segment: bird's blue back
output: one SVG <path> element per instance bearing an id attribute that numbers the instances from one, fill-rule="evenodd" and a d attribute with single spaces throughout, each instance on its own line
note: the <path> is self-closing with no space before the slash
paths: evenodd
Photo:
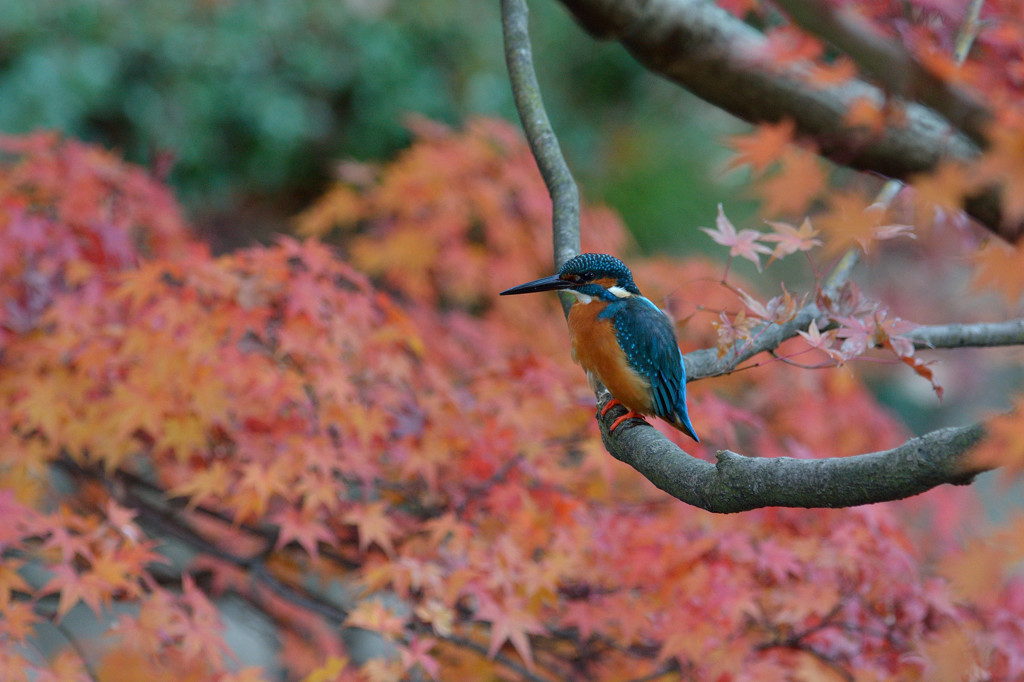
<path id="1" fill-rule="evenodd" d="M 698 441 L 686 411 L 686 380 L 685 369 L 672 324 L 665 314 L 651 301 L 642 296 L 635 295 L 610 302 L 599 317 L 611 320 L 618 341 L 632 369 L 649 380 L 651 387 L 652 408 L 656 415 L 671 422 Z"/>

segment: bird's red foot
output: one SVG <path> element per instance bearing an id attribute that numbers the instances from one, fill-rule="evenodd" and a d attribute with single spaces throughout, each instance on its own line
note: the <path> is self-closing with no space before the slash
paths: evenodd
<path id="1" fill-rule="evenodd" d="M 601 408 L 600 412 L 600 416 L 604 417 L 611 408 L 616 405 L 622 405 L 622 403 L 617 399 L 613 397 Z"/>
<path id="2" fill-rule="evenodd" d="M 609 428 L 609 434 L 613 432 L 621 423 L 627 420 L 637 418 L 643 420 L 643 415 L 642 415 L 634 410 L 630 410 L 625 414 L 615 420 Z"/>

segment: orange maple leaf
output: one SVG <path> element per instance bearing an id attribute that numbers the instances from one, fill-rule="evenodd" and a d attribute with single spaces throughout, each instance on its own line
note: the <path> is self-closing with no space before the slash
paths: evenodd
<path id="1" fill-rule="evenodd" d="M 817 63 L 811 70 L 807 80 L 812 84 L 821 87 L 835 87 L 855 78 L 858 71 L 855 63 L 847 57 L 842 56 L 832 62 L 825 64 Z"/>
<path id="2" fill-rule="evenodd" d="M 475 615 L 475 619 L 491 623 L 491 633 L 488 656 L 493 657 L 506 642 L 510 642 L 531 670 L 535 666 L 529 639 L 530 634 L 545 634 L 546 630 L 535 615 L 527 609 L 525 604 L 514 598 L 508 598 L 500 605 L 493 599 L 485 597 Z"/>
<path id="3" fill-rule="evenodd" d="M 822 55 L 824 47 L 820 40 L 795 26 L 789 25 L 780 25 L 768 31 L 766 42 L 758 49 L 759 55 L 777 67 L 786 65 L 794 62 L 813 61 Z"/>
<path id="4" fill-rule="evenodd" d="M 992 240 L 986 247 L 975 253 L 973 258 L 975 267 L 973 287 L 979 290 L 993 290 L 999 292 L 1011 306 L 1016 306 L 1024 293 L 1024 245 L 1011 246 L 997 240 Z"/>
<path id="5" fill-rule="evenodd" d="M 376 543 L 388 556 L 393 556 L 395 552 L 393 539 L 397 532 L 397 528 L 390 516 L 392 512 L 387 503 L 379 501 L 368 504 L 359 505 L 343 516 L 343 522 L 357 526 L 358 535 L 359 551 L 366 552 L 371 544 Z"/>
<path id="6" fill-rule="evenodd" d="M 862 97 L 854 100 L 848 109 L 843 121 L 845 125 L 851 128 L 859 128 L 866 129 L 871 135 L 879 135 L 886 126 L 886 113 L 884 109 L 870 99 Z"/>
<path id="7" fill-rule="evenodd" d="M 979 182 L 990 181 L 998 183 L 1002 186 L 1001 197 L 1005 220 L 1015 222 L 1024 218 L 1024 130 L 1011 126 L 992 126 L 990 133 L 990 146 L 975 165 Z"/>
<path id="8" fill-rule="evenodd" d="M 908 234 L 911 226 L 882 224 L 886 214 L 886 208 L 882 205 L 875 203 L 856 190 L 832 194 L 827 212 L 815 218 L 815 222 L 826 239 L 822 255 L 828 259 L 843 252 L 855 244 L 859 245 L 865 252 L 869 252 L 872 242 L 879 239 L 887 239 Z"/>
<path id="9" fill-rule="evenodd" d="M 775 124 L 763 124 L 756 126 L 752 132 L 746 134 L 733 136 L 728 139 L 727 145 L 737 153 L 726 167 L 727 170 L 750 164 L 755 175 L 762 173 L 766 168 L 779 159 L 786 148 L 792 141 L 795 125 L 791 119 L 785 119 Z"/>
<path id="10" fill-rule="evenodd" d="M 279 526 L 279 534 L 275 548 L 280 549 L 293 541 L 298 543 L 309 555 L 314 557 L 318 556 L 318 542 L 330 543 L 333 536 L 324 525 L 316 516 L 311 507 L 296 508 L 288 505 L 271 516 L 271 521 Z"/>
<path id="11" fill-rule="evenodd" d="M 349 664 L 349 660 L 347 657 L 333 656 L 328 656 L 324 663 L 312 671 L 303 678 L 302 682 L 337 682 L 343 671 Z"/>
<path id="12" fill-rule="evenodd" d="M 96 615 L 100 615 L 102 606 L 108 598 L 108 591 L 91 575 L 81 575 L 71 566 L 67 564 L 62 564 L 51 569 L 55 575 L 39 590 L 39 594 L 60 593 L 56 613 L 56 618 L 59 622 L 80 600 L 89 606 Z"/>
<path id="13" fill-rule="evenodd" d="M 918 213 L 931 219 L 937 209 L 953 214 L 963 209 L 963 197 L 977 186 L 976 178 L 965 164 L 952 160 L 943 160 L 931 172 L 916 175 L 911 178 L 911 183 L 914 189 L 914 198 Z"/>
<path id="14" fill-rule="evenodd" d="M 806 212 L 812 200 L 826 188 L 826 176 L 818 157 L 809 151 L 791 145 L 784 152 L 780 159 L 779 168 L 769 176 L 762 179 L 755 185 L 755 192 L 763 200 L 762 213 L 766 216 L 789 215 L 800 215 Z"/>
<path id="15" fill-rule="evenodd" d="M 812 225 L 809 218 L 805 218 L 798 229 L 789 223 L 768 221 L 767 224 L 773 228 L 774 232 L 762 236 L 763 241 L 775 242 L 776 246 L 771 255 L 770 262 L 799 251 L 808 251 L 822 244 L 821 240 L 817 239 L 818 232 Z"/>
<path id="16" fill-rule="evenodd" d="M 32 603 L 20 601 L 11 601 L 0 605 L 0 630 L 6 638 L 18 643 L 22 643 L 30 636 L 34 634 L 41 618 L 35 611 Z"/>
<path id="17" fill-rule="evenodd" d="M 1013 474 L 1024 470 L 1024 396 L 1017 396 L 1012 411 L 994 416 L 986 422 L 986 438 L 970 453 L 971 464 L 993 468 L 1001 466 L 1006 474 Z"/>
<path id="18" fill-rule="evenodd" d="M 397 637 L 403 634 L 408 618 L 390 610 L 377 599 L 364 599 L 350 612 L 346 621 L 346 625 L 370 630 L 389 637 Z"/>

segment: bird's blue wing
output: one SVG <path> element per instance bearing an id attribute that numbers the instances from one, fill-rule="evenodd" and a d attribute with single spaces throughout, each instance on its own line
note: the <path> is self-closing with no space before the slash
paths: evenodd
<path id="1" fill-rule="evenodd" d="M 653 412 L 698 441 L 687 413 L 685 387 L 685 369 L 672 324 L 657 306 L 643 296 L 632 296 L 611 304 L 606 312 L 613 322 L 617 338 L 631 367 L 650 381 Z"/>
<path id="2" fill-rule="evenodd" d="M 617 338 L 632 368 L 650 381 L 654 413 L 662 417 L 669 417 L 681 401 L 681 392 L 684 382 L 684 372 L 673 328 L 668 318 L 648 299 L 638 296 L 633 296 L 620 301 L 613 312 L 612 318 Z"/>

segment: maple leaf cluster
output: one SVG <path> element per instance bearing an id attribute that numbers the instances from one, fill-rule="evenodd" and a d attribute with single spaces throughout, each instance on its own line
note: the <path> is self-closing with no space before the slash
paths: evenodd
<path id="1" fill-rule="evenodd" d="M 881 302 L 865 297 L 854 282 L 846 281 L 837 290 L 825 290 L 819 283 L 816 293 L 817 319 L 812 320 L 808 329 L 796 331 L 809 348 L 796 354 L 813 349 L 826 357 L 824 362 L 809 367 L 841 366 L 873 349 L 884 349 L 930 383 L 940 400 L 945 389 L 937 382 L 929 363 L 917 357 L 915 343 L 906 335 L 918 326 L 893 315 Z M 751 229 L 737 230 L 719 205 L 715 229 L 701 228 L 718 244 L 729 247 L 729 257 L 721 281 L 724 287 L 730 287 L 727 281 L 732 260 L 736 256 L 753 262 L 761 270 L 761 254 L 770 254 L 769 263 L 795 253 L 808 253 L 823 244 L 809 218 L 805 218 L 799 228 L 784 222 L 767 221 L 773 232 L 766 233 Z M 765 329 L 792 321 L 806 303 L 806 296 L 801 299 L 794 298 L 783 284 L 781 294 L 763 302 L 739 288 L 732 287 L 744 307 L 732 315 L 722 309 L 713 325 L 718 335 L 716 345 L 720 359 L 730 352 L 752 346 Z M 872 240 L 900 237 L 906 226 L 875 227 Z M 783 360 L 793 363 L 792 356 L 783 356 Z M 811 268 L 818 269 L 812 259 Z M 867 251 L 867 242 L 861 245 Z"/>
<path id="2" fill-rule="evenodd" d="M 1024 218 L 1024 119 L 1021 106 L 1024 83 L 1024 63 L 1020 55 L 1024 25 L 1016 4 L 1007 0 L 979 3 L 921 0 L 905 3 L 877 2 L 871 3 L 833 2 L 797 22 L 788 15 L 803 15 L 804 2 L 774 4 L 757 0 L 730 0 L 718 3 L 737 16 L 763 24 L 766 40 L 756 55 L 772 71 L 794 68 L 812 89 L 831 91 L 857 79 L 880 85 L 883 96 L 859 99 L 846 111 L 845 132 L 856 131 L 852 141 L 878 141 L 886 128 L 897 131 L 906 125 L 908 102 L 958 98 L 944 113 L 981 149 L 971 158 L 940 159 L 934 169 L 910 176 L 895 209 L 877 198 L 881 183 L 864 177 L 838 172 L 815 155 L 820 144 L 799 134 L 791 119 L 755 126 L 750 132 L 734 136 L 727 144 L 736 152 L 728 168 L 748 167 L 752 178 L 751 194 L 760 201 L 763 218 L 801 221 L 809 214 L 823 243 L 822 258 L 834 258 L 853 246 L 867 252 L 882 238 L 926 236 L 935 228 L 956 230 L 971 240 L 977 286 L 1000 291 L 1012 307 L 1019 306 L 1024 285 L 1021 245 L 1010 247 L 996 239 L 985 248 L 976 230 L 969 230 L 962 209 L 974 197 L 993 188 L 998 193 L 1002 225 L 1017 226 Z M 729 244 L 732 255 L 748 258 L 764 251 L 735 241 Z M 979 122 L 955 120 L 958 108 L 985 111 Z M 882 65 L 872 51 L 879 44 L 891 45 L 890 63 Z M 1016 235 L 1016 228 L 1007 227 L 1008 235 Z"/>
<path id="3" fill-rule="evenodd" d="M 11 331 L 0 367 L 0 557 L 0 666 L 44 676 L 129 673 L 135 679 L 172 674 L 191 679 L 262 679 L 267 671 L 232 664 L 224 636 L 225 604 L 236 596 L 274 630 L 277 660 L 290 676 L 309 680 L 476 679 L 628 679 L 680 673 L 699 679 L 778 679 L 795 670 L 808 677 L 907 678 L 970 664 L 999 679 L 1023 675 L 1024 584 L 1003 574 L 1005 555 L 982 551 L 990 569 L 985 591 L 971 586 L 971 548 L 940 558 L 936 572 L 903 521 L 908 505 L 817 511 L 769 509 L 717 517 L 673 501 L 606 453 L 593 423 L 594 399 L 568 352 L 561 310 L 553 295 L 494 305 L 497 290 L 549 272 L 546 195 L 526 147 L 506 124 L 479 120 L 460 133 L 420 124 L 418 142 L 394 162 L 374 169 L 349 167 L 339 185 L 299 219 L 303 230 L 322 234 L 338 228 L 338 246 L 289 238 L 216 258 L 202 251 L 160 252 L 91 268 L 85 284 L 54 291 L 30 328 Z M 796 457 L 849 454 L 891 447 L 908 435 L 854 377 L 844 372 L 802 372 L 779 364 L 692 386 L 691 410 L 706 443 Z M 647 293 L 683 319 L 704 306 L 727 307 L 736 294 L 718 283 L 712 263 L 634 259 L 634 274 Z M 109 624 L 44 658 L 35 631 L 50 622 L 64 628 L 76 609 Z M 616 253 L 630 246 L 625 230 L 609 211 L 588 209 L 589 239 Z M 793 226 L 776 228 L 779 257 L 814 246 L 814 234 Z M 687 346 L 714 344 L 715 332 L 693 316 L 682 332 Z M 934 491 L 923 504 L 947 512 L 964 507 L 961 491 Z M 50 213 L 48 240 L 73 240 L 75 230 Z M 136 171 L 117 162 L 110 177 L 118 194 Z M 356 632 L 374 638 L 378 656 L 356 645 Z M 790 303 L 763 304 L 766 315 L 784 315 Z M 951 661 L 939 652 L 957 642 L 963 658 Z M 953 542 L 937 531 L 924 530 L 926 541 Z"/>
<path id="4" fill-rule="evenodd" d="M 96 273 L 134 267 L 142 256 L 158 256 L 200 246 L 192 242 L 171 192 L 141 169 L 124 164 L 115 154 L 51 133 L 44 132 L 24 137 L 0 136 L 0 229 L 4 247 L 0 252 L 0 352 L 9 336 L 35 330 L 42 314 L 57 294 L 73 289 L 87 288 L 81 294 L 86 304 L 101 297 L 96 288 Z"/>

